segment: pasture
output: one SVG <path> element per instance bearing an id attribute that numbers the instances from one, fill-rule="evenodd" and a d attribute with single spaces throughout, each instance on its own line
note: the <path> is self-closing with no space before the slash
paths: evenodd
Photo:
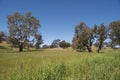
<path id="1" fill-rule="evenodd" d="M 120 80 L 120 50 L 104 49 L 103 49 L 101 53 L 95 53 L 81 52 L 77 52 L 74 50 L 70 48 L 66 49 L 45 49 L 29 51 L 20 52 L 16 51 L 16 49 L 12 51 L 8 49 L 0 49 L 0 80 Z"/>

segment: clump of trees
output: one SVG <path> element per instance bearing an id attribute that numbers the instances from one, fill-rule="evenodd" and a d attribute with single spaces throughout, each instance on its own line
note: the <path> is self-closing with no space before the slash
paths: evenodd
<path id="1" fill-rule="evenodd" d="M 85 51 L 87 48 L 88 52 L 92 52 L 92 48 L 91 47 L 93 46 L 93 42 L 95 46 L 96 44 L 97 50 L 96 50 L 99 54 L 99 52 L 102 48 L 104 44 L 106 39 L 110 39 L 111 41 L 111 42 L 107 42 L 107 44 L 105 45 L 111 46 L 113 48 L 117 45 L 119 45 L 120 47 L 120 21 L 113 21 L 113 23 L 112 21 L 108 27 L 103 24 L 99 25 L 101 26 L 96 25 L 95 24 L 93 28 L 88 27 L 84 22 L 82 22 L 78 25 L 75 27 L 75 34 L 72 41 L 72 48 L 76 50 L 83 51 Z M 108 44 L 108 43 L 111 44 L 109 45 Z"/>
<path id="2" fill-rule="evenodd" d="M 23 15 L 18 12 L 16 12 L 12 15 L 8 15 L 7 17 L 8 21 L 8 25 L 9 33 L 10 34 L 9 37 L 9 41 L 12 45 L 16 45 L 16 43 L 19 47 L 19 50 L 20 52 L 23 51 L 24 46 L 27 44 L 29 44 L 30 40 L 31 35 L 32 36 L 35 37 L 37 41 L 36 44 L 37 48 L 40 48 L 38 47 L 41 43 L 42 45 L 42 36 L 38 34 L 37 34 L 39 27 L 40 29 L 40 24 L 38 19 L 36 17 L 32 16 L 32 13 L 30 12 L 28 12 L 24 15 Z M 14 40 L 16 41 L 14 44 Z"/>
<path id="3" fill-rule="evenodd" d="M 53 40 L 53 41 L 50 46 L 50 48 L 59 48 L 59 45 L 61 40 L 60 39 L 57 39 Z"/>
<path id="4" fill-rule="evenodd" d="M 6 36 L 4 32 L 0 32 L 0 44 L 1 42 L 6 40 Z"/>
<path id="5" fill-rule="evenodd" d="M 111 47 L 115 48 L 115 45 L 119 45 L 120 47 L 120 21 L 114 21 L 110 23 L 109 28 L 110 29 L 109 32 L 109 37 L 111 40 Z"/>
<path id="6" fill-rule="evenodd" d="M 67 42 L 64 40 L 61 41 L 60 39 L 56 39 L 55 41 L 54 39 L 50 46 L 50 48 L 67 48 L 71 46 L 72 45 L 68 42 Z"/>
<path id="7" fill-rule="evenodd" d="M 46 48 L 63 48 L 64 49 L 70 47 L 72 45 L 68 42 L 67 42 L 64 40 L 61 41 L 60 39 L 57 39 L 53 40 L 54 41 L 50 44 L 52 45 L 44 45 L 41 47 L 45 49 Z"/>
<path id="8" fill-rule="evenodd" d="M 43 49 L 50 48 L 50 45 L 48 45 L 44 44 L 42 47 Z"/>
<path id="9" fill-rule="evenodd" d="M 70 47 L 72 45 L 70 43 L 65 41 L 66 40 L 64 40 L 60 42 L 59 46 L 64 49 Z"/>

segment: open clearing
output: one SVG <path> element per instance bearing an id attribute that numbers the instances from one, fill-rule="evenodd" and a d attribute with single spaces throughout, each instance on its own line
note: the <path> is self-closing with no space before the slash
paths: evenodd
<path id="1" fill-rule="evenodd" d="M 80 52 L 76 52 L 70 48 L 68 49 L 43 49 L 41 50 L 28 52 L 26 51 L 23 52 L 11 51 L 7 49 L 0 49 L 0 80 L 120 80 L 120 52 L 119 50 L 103 49 L 104 50 L 100 53 L 96 53 Z"/>

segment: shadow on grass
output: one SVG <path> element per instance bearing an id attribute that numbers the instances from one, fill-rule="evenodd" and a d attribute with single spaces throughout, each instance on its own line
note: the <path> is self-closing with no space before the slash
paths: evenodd
<path id="1" fill-rule="evenodd" d="M 98 53 L 106 53 L 102 51 L 100 52 Z"/>
<path id="2" fill-rule="evenodd" d="M 9 49 L 7 47 L 1 46 L 0 45 L 0 49 Z"/>
<path id="3" fill-rule="evenodd" d="M 43 49 L 33 50 L 24 50 L 21 52 L 19 52 L 19 49 L 18 51 L 14 51 L 9 49 L 7 52 L 7 53 L 29 53 L 33 52 L 44 51 Z"/>
<path id="4" fill-rule="evenodd" d="M 44 49 L 38 49 L 34 50 L 29 50 L 34 52 L 35 51 L 44 51 Z"/>
<path id="5" fill-rule="evenodd" d="M 43 49 L 38 49 L 34 50 L 23 50 L 22 52 L 16 51 L 20 53 L 25 52 L 33 52 L 44 51 Z"/>

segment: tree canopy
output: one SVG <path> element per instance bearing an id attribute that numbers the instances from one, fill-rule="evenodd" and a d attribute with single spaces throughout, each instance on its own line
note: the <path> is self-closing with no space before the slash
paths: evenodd
<path id="1" fill-rule="evenodd" d="M 92 52 L 92 46 L 94 42 L 95 46 L 96 44 L 98 48 L 97 50 L 98 54 L 101 49 L 103 44 L 106 39 L 108 34 L 107 35 L 108 30 L 106 26 L 103 24 L 99 25 L 101 26 L 93 25 L 95 26 L 91 28 L 87 26 L 84 22 L 81 22 L 80 24 L 75 27 L 75 36 L 73 37 L 72 44 L 73 49 L 80 50 L 80 51 L 84 51 L 86 49 L 89 51 L 87 52 Z"/>
<path id="2" fill-rule="evenodd" d="M 96 34 L 97 44 L 98 42 L 98 46 L 97 53 L 98 51 L 98 54 L 101 49 L 105 40 L 106 40 L 107 36 L 107 29 L 105 25 L 103 24 L 99 25 L 101 26 L 97 26 Z"/>
<path id="3" fill-rule="evenodd" d="M 41 44 L 43 43 L 42 36 L 41 34 L 35 34 L 36 43 L 35 44 L 36 49 L 39 49 Z"/>
<path id="4" fill-rule="evenodd" d="M 112 44 L 115 48 L 115 45 L 119 45 L 120 47 L 120 21 L 114 21 L 110 23 L 109 27 L 110 31 L 109 29 L 109 35 L 112 42 Z"/>
<path id="5" fill-rule="evenodd" d="M 71 46 L 72 45 L 64 40 L 60 42 L 59 46 L 62 48 L 67 48 Z"/>
<path id="6" fill-rule="evenodd" d="M 37 32 L 40 26 L 39 20 L 34 17 L 31 12 L 28 12 L 24 15 L 20 14 L 19 12 L 15 12 L 13 15 L 9 15 L 7 16 L 8 22 L 8 27 L 10 35 L 11 36 L 19 40 L 19 51 L 22 51 L 23 50 L 23 46 L 26 40 L 27 41 L 28 41 L 30 37 L 30 36 L 34 36 Z"/>
<path id="7" fill-rule="evenodd" d="M 93 34 L 93 30 L 88 27 L 84 22 L 81 22 L 80 24 L 75 27 L 75 36 L 74 36 L 72 41 L 73 47 L 73 48 L 78 49 L 81 51 L 85 50 L 86 47 L 88 51 L 88 52 L 92 52 L 92 51 L 91 47 L 94 39 Z"/>
<path id="8" fill-rule="evenodd" d="M 60 39 L 57 39 L 53 40 L 53 41 L 50 46 L 52 48 L 58 48 L 60 43 Z"/>

